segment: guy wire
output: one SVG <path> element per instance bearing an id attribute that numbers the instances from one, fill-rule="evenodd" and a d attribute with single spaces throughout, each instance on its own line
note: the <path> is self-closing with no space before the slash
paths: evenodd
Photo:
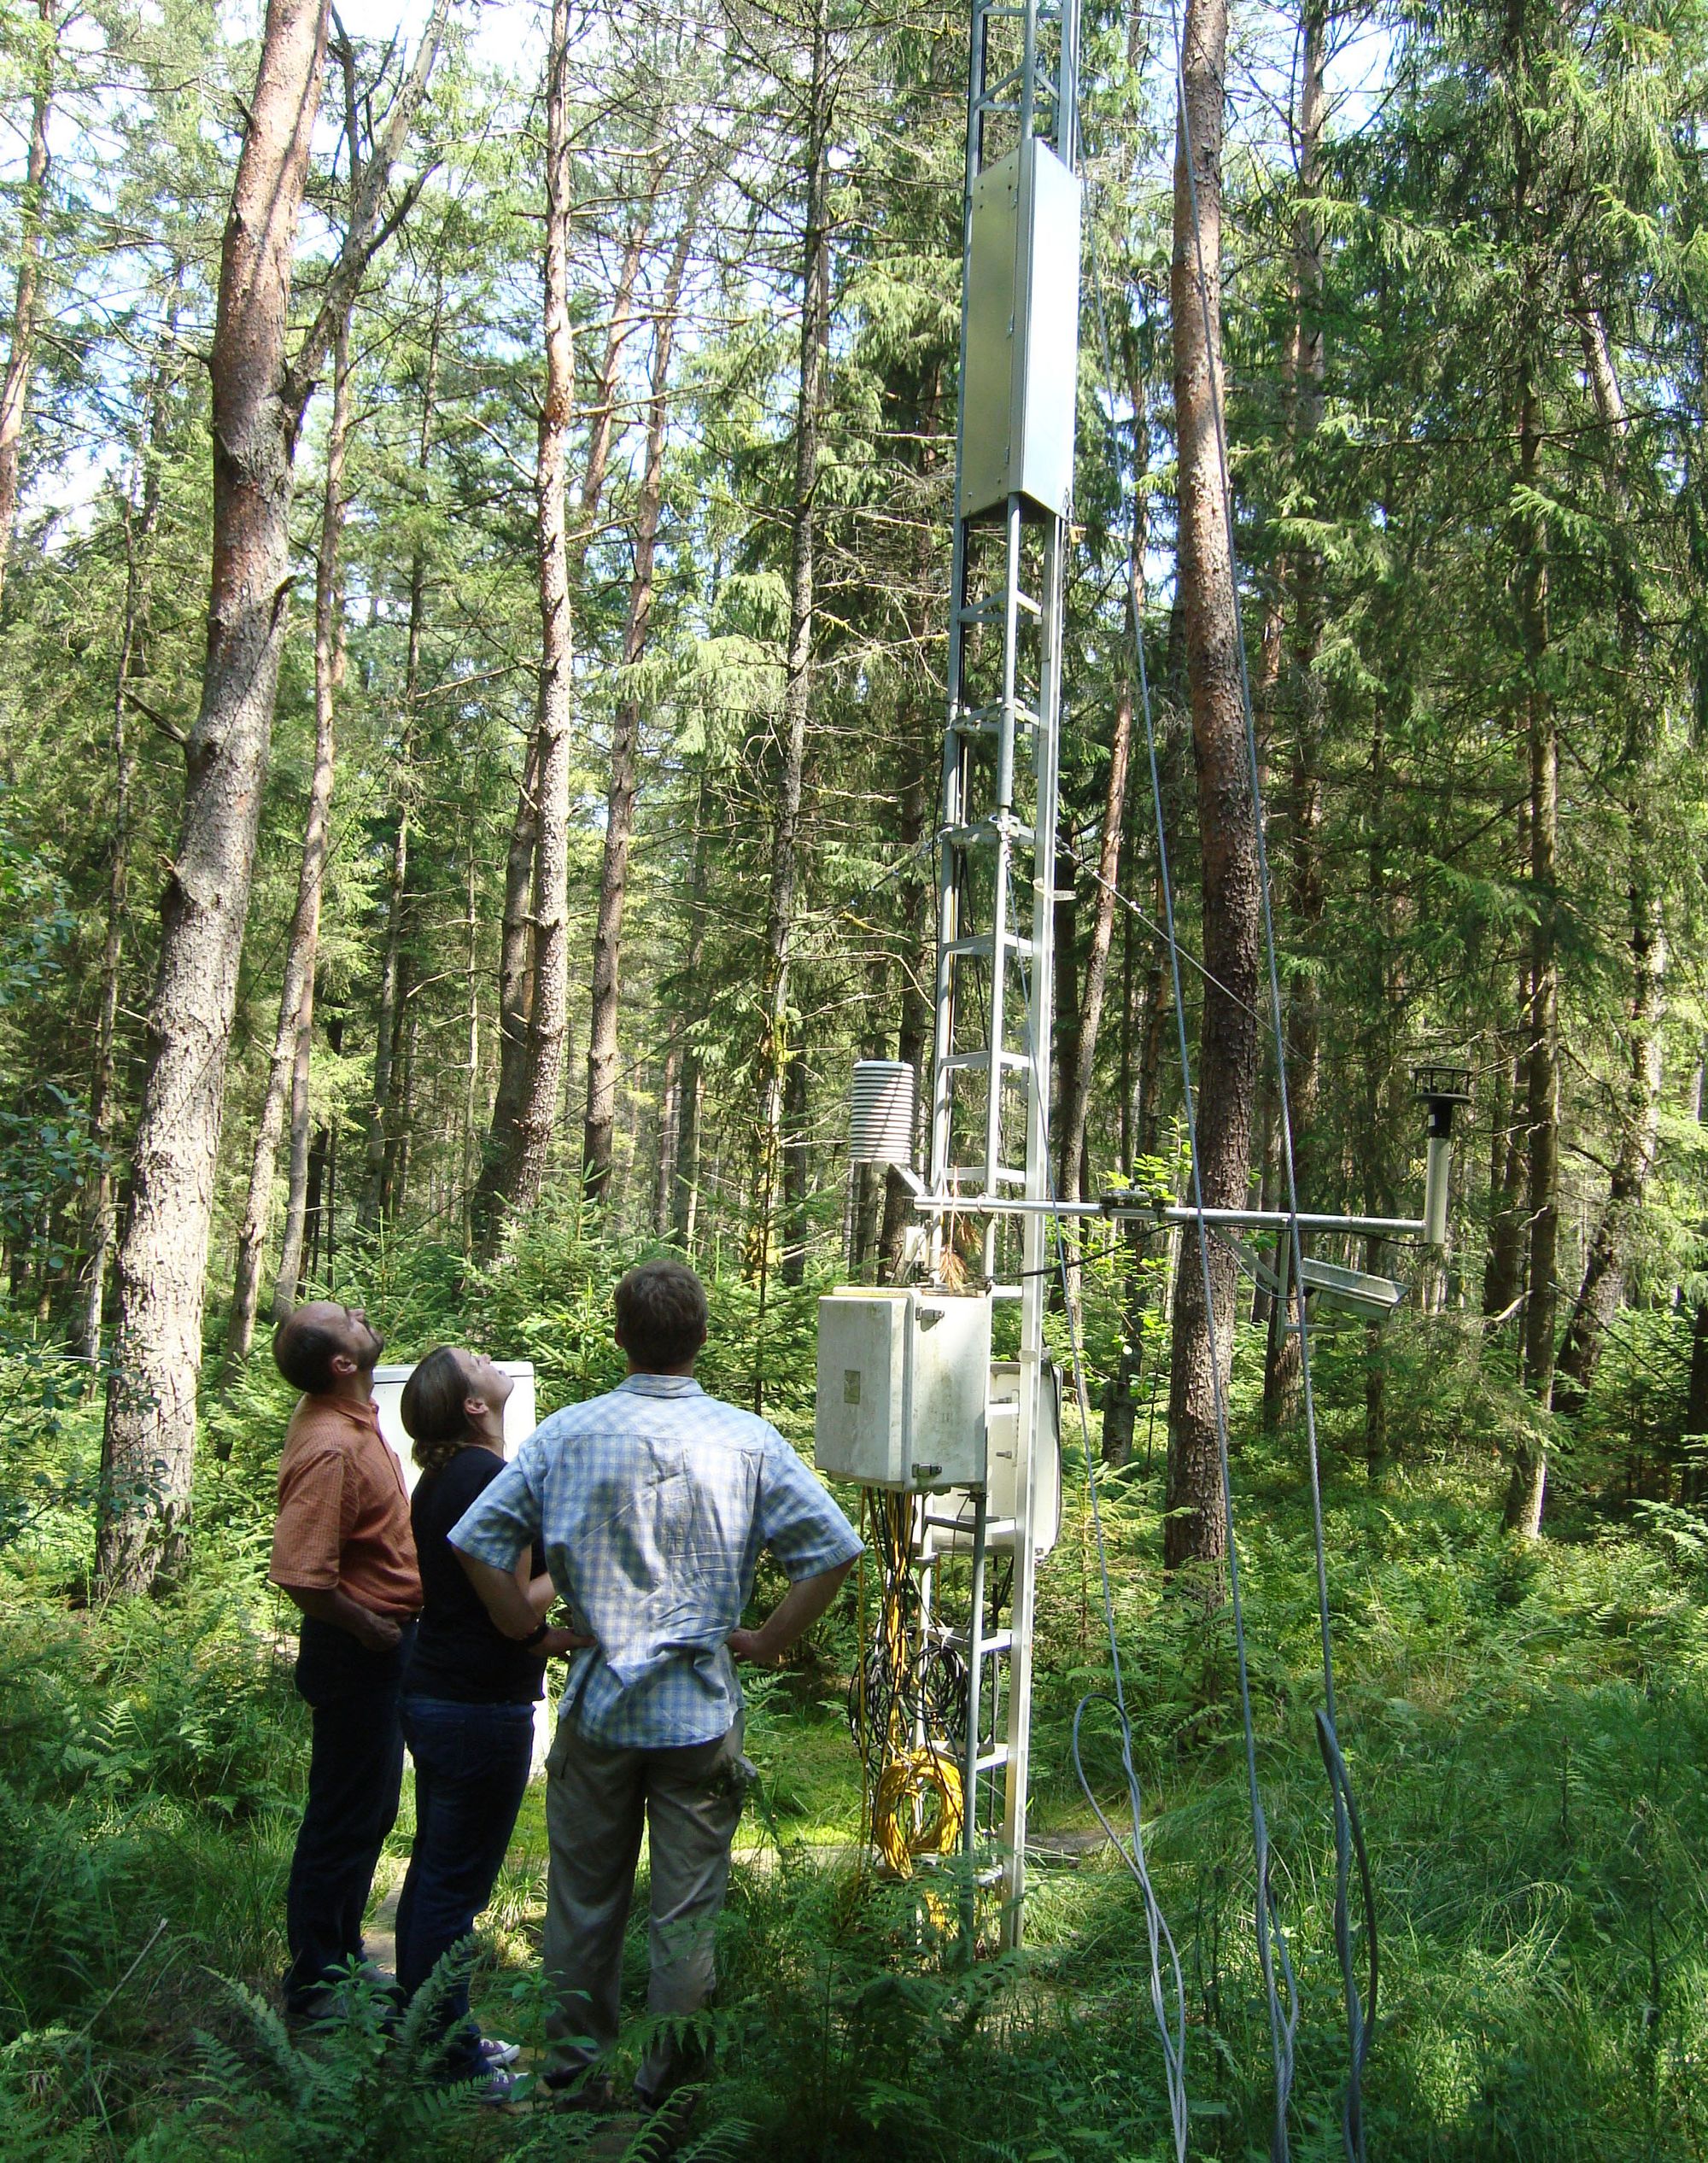
<path id="1" fill-rule="evenodd" d="M 1186 2163 L 1190 2117 L 1185 2074 L 1185 1996 L 1177 1947 L 1151 1879 L 1144 1839 L 1142 1791 L 1132 1757 L 1132 1733 L 1127 1710 L 1095 1457 L 1091 1441 L 1085 1366 L 1077 1306 L 1071 1294 L 1062 1221 L 1052 1211 L 1056 1197 L 1050 1141 L 1049 1091 L 1028 1022 L 1026 1050 L 1042 1110 L 1041 1140 L 1060 1279 L 1068 1319 L 1075 1384 L 1075 1400 L 1090 1498 L 1105 1626 L 1109 1644 L 1114 1692 L 1088 1692 L 1075 1708 L 1070 1751 L 1077 1779 L 1099 1823 L 1139 1888 L 1146 1918 L 1153 2017 L 1161 2040 L 1177 2163 Z M 1130 1844 L 1116 1832 L 1093 1790 L 1082 1758 L 1081 1730 L 1087 1708 L 1099 1703 L 1109 1705 L 1115 1716 L 1130 1813 Z M 1165 1946 L 1172 1977 L 1173 2015 L 1161 1960 Z M 1028 973 L 1023 953 L 1019 962 L 1030 1014 Z"/>
<path id="2" fill-rule="evenodd" d="M 1348 2049 L 1348 2086 L 1342 2110 L 1342 2139 L 1350 2163 L 1365 2163 L 1366 2144 L 1362 2115 L 1362 2076 L 1372 2039 L 1378 1972 L 1373 1888 L 1348 1772 L 1336 1735 L 1332 1643 L 1318 1440 L 1316 1429 L 1282 1008 L 1265 824 L 1261 771 L 1243 636 L 1236 634 L 1242 713 L 1252 791 L 1252 810 L 1276 1060 L 1278 1122 L 1286 1184 L 1292 1301 L 1300 1347 L 1302 1406 L 1307 1441 L 1325 1699 L 1318 1729 L 1331 1790 L 1337 1863 L 1333 1931 L 1342 1976 Z M 1175 51 L 1175 85 L 1182 155 L 1193 231 L 1196 280 L 1204 328 L 1208 383 L 1233 607 L 1238 619 L 1237 551 L 1224 399 L 1198 206 L 1195 156 L 1184 76 L 1184 30 L 1176 0 L 1167 0 Z M 1354 1857 L 1359 1870 L 1368 1961 L 1367 1997 L 1361 1998 L 1354 1954 L 1348 1901 Z M 1277 2128 L 1284 2149 L 1285 2123 Z"/>
<path id="3" fill-rule="evenodd" d="M 1228 1580 L 1256 1876 L 1254 1925 L 1271 2037 L 1275 2111 L 1271 2144 L 1272 2163 L 1288 2163 L 1287 2107 L 1293 2082 L 1299 2001 L 1293 1967 L 1271 1880 L 1269 1835 L 1259 1779 L 1229 1454 L 1227 1408 L 1218 1360 L 1210 1359 L 1214 1423 L 1227 1548 Z M 1134 578 L 1128 582 L 1128 605 L 1147 749 L 1181 1073 L 1192 1193 L 1207 1325 L 1214 1330 L 1214 1301 L 1197 1136 L 1196 1111 L 1155 729 Z M 1113 377 L 1100 272 L 1094 244 L 1091 254 L 1107 397 L 1114 412 Z"/>

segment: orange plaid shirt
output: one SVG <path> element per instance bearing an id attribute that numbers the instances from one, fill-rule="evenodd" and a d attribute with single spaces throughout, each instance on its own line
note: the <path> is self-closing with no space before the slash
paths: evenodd
<path id="1" fill-rule="evenodd" d="M 285 1589 L 341 1590 L 366 1608 L 395 1616 L 415 1615 L 422 1605 L 422 1591 L 401 1466 L 379 1430 L 377 1406 L 329 1396 L 303 1395 L 291 1416 L 278 1470 L 278 1505 L 269 1574 L 271 1581 Z"/>

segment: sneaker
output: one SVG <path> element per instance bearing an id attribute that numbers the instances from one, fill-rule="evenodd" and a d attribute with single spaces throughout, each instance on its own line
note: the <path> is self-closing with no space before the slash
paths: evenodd
<path id="1" fill-rule="evenodd" d="M 483 2036 L 477 2046 L 482 2059 L 489 2071 L 500 2071 L 513 2066 L 520 2056 L 521 2046 L 515 2043 Z"/>
<path id="2" fill-rule="evenodd" d="M 526 2077 L 514 2074 L 500 2067 L 486 2074 L 476 2090 L 477 2101 L 485 2107 L 503 2107 L 517 2099 L 518 2092 Z"/>

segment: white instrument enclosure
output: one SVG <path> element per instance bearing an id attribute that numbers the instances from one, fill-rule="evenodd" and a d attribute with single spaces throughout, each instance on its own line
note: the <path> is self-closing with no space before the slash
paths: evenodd
<path id="1" fill-rule="evenodd" d="M 819 1300 L 815 1454 L 820 1470 L 860 1484 L 899 1491 L 934 1492 L 985 1482 L 986 1456 L 986 1403 L 991 1339 L 991 1304 L 988 1295 L 951 1295 L 929 1287 L 892 1289 L 845 1288 Z"/>
<path id="2" fill-rule="evenodd" d="M 1018 1449 L 1021 1367 L 1018 1361 L 993 1362 L 990 1370 L 987 1457 L 987 1521 L 993 1524 L 1013 1523 L 1018 1514 Z M 1052 1551 L 1059 1537 L 1062 1506 L 1062 1382 L 1059 1369 L 1046 1362 L 1040 1387 L 1039 1429 L 1036 1446 L 1035 1521 L 1032 1529 L 1033 1552 L 1041 1558 Z M 952 1517 L 959 1521 L 952 1529 L 938 1521 L 932 1528 L 933 1542 L 940 1552 L 971 1552 L 975 1509 L 974 1494 L 960 1491 L 933 1511 L 936 1520 Z M 987 1543 L 993 1552 L 1012 1552 L 1015 1534 L 997 1531 Z"/>

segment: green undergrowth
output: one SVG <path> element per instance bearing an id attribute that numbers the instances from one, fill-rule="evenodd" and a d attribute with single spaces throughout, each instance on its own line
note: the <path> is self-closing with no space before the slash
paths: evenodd
<path id="1" fill-rule="evenodd" d="M 1429 1394 L 1391 1393 L 1397 1462 L 1372 1482 L 1359 1454 L 1357 1347 L 1325 1347 L 1323 1456 L 1339 1722 L 1376 1884 L 1382 1977 L 1366 2093 L 1370 2154 L 1440 2163 L 1695 2158 L 1708 2146 L 1705 1570 L 1708 1529 L 1692 1510 L 1615 1510 L 1567 1480 L 1546 1540 L 1525 1546 L 1499 1532 L 1500 1457 L 1433 1367 Z M 195 1581 L 171 1600 L 84 1611 L 69 1605 L 56 1549 L 12 1550 L 0 1603 L 0 2156 L 27 2163 L 178 2163 L 178 2159 L 572 2156 L 586 2141 L 585 2122 L 488 2110 L 424 2087 L 369 2020 L 303 2052 L 269 2025 L 281 1948 L 283 1885 L 307 1751 L 282 1616 L 262 1589 L 240 1450 L 206 1475 L 209 1501 Z M 702 2153 L 783 2163 L 1160 2160 L 1172 2154 L 1142 1900 L 1108 1850 L 1037 1863 L 1022 1953 L 965 1965 L 956 1953 L 956 1889 L 883 1886 L 856 1870 L 857 1768 L 843 1706 L 854 1631 L 843 1614 L 797 1669 L 754 1691 L 748 1747 L 763 1776 L 731 1888 Z M 1268 2020 L 1254 1949 L 1252 1842 L 1231 1614 L 1163 1586 L 1159 1465 L 1140 1460 L 1100 1487 L 1114 1614 L 1154 1879 L 1182 1961 L 1195 2155 L 1266 2155 L 1273 2090 Z M 1234 1470 L 1257 1767 L 1299 1997 L 1292 2154 L 1337 2156 L 1346 2052 L 1331 1928 L 1335 1857 L 1314 1717 L 1324 1699 L 1307 1487 L 1298 1438 L 1262 1441 L 1243 1400 Z M 1060 1833 L 1095 1822 L 1070 1763 L 1073 1706 L 1113 1681 L 1085 1488 L 1070 1447 L 1067 1523 L 1039 1595 L 1034 1825 Z M 546 1843 L 540 1788 L 530 1791 L 484 1932 L 476 1996 L 490 2029 L 536 2041 Z M 1097 1707 L 1085 1727 L 1085 1774 L 1118 1822 L 1126 1807 L 1113 1716 Z M 644 2044 L 644 1931 L 628 1948 L 632 2055 Z M 381 1871 L 395 1885 L 408 1851 L 407 1803 Z"/>

